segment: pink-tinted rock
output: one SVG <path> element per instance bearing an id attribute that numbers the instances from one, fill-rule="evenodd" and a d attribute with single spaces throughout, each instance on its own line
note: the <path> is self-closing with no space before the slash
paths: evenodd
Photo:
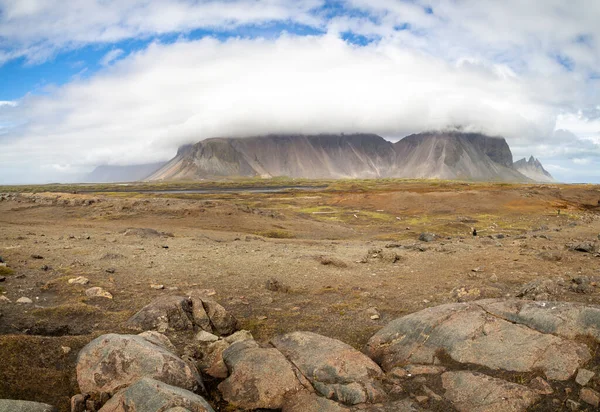
<path id="1" fill-rule="evenodd" d="M 442 385 L 446 391 L 444 397 L 449 400 L 459 412 L 525 412 L 528 407 L 539 401 L 539 395 L 527 387 L 499 379 L 493 378 L 483 374 L 464 371 L 458 372 L 447 372 L 442 375 Z"/>
<path id="2" fill-rule="evenodd" d="M 319 393 L 328 398 L 351 405 L 366 402 L 376 402 L 381 400 L 386 396 L 378 380 L 383 374 L 379 366 L 366 356 L 343 342 L 310 332 L 293 332 L 273 339 L 271 343 L 287 357 L 302 373 L 312 384 Z"/>
<path id="3" fill-rule="evenodd" d="M 162 382 L 148 378 L 143 378 L 125 389 L 118 392 L 101 408 L 99 412 L 137 412 L 166 411 L 172 408 L 180 408 L 192 412 L 215 412 L 209 403 L 202 397 L 184 389 L 166 384 Z"/>
<path id="4" fill-rule="evenodd" d="M 456 362 L 477 364 L 491 368 L 519 372 L 531 372 L 537 369 L 542 370 L 549 379 L 562 380 L 569 379 L 581 365 L 585 364 L 591 357 L 589 348 L 584 344 L 538 331 L 528 326 L 514 323 L 488 311 L 490 304 L 498 301 L 479 301 L 468 303 L 448 304 L 423 310 L 392 321 L 370 339 L 366 347 L 366 353 L 386 370 L 409 363 L 432 364 L 439 361 L 438 356 L 442 351 Z"/>
<path id="5" fill-rule="evenodd" d="M 223 352 L 223 359 L 229 370 L 229 377 L 218 386 L 223 398 L 235 407 L 246 409 L 278 409 L 282 408 L 286 396 L 300 391 L 312 389 L 310 385 L 293 366 L 276 348 L 261 348 L 253 339 L 234 343 Z"/>
<path id="6" fill-rule="evenodd" d="M 118 390 L 131 384 L 144 377 L 148 377 L 189 390 L 195 390 L 202 382 L 200 376 L 195 368 L 162 347 L 151 343 L 139 335 L 129 335 L 107 334 L 95 339 L 79 351 L 76 369 L 78 382 L 80 389 L 83 393 L 94 393 L 107 392 L 112 394 Z"/>

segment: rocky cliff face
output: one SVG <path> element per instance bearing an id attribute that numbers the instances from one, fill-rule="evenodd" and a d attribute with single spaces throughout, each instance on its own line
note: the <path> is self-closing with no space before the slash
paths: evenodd
<path id="1" fill-rule="evenodd" d="M 521 159 L 514 163 L 513 168 L 531 179 L 540 182 L 553 182 L 555 181 L 551 174 L 547 171 L 544 168 L 539 160 L 531 156 L 528 161 L 526 158 Z"/>
<path id="2" fill-rule="evenodd" d="M 350 135 L 272 135 L 248 138 L 220 138 L 208 139 L 180 150 L 175 158 L 151 176 L 148 180 L 175 179 L 189 179 L 216 176 L 258 176 L 267 177 L 282 176 L 312 178 L 339 178 L 382 177 L 390 176 L 390 171 L 395 163 L 396 154 L 392 143 L 379 136 L 370 134 L 354 134 Z"/>
<path id="3" fill-rule="evenodd" d="M 245 138 L 214 138 L 181 147 L 175 157 L 145 180 L 191 179 L 230 176 L 263 177 L 285 176 L 300 178 L 366 178 L 389 177 L 456 179 L 498 181 L 531 181 L 513 167 L 512 154 L 505 139 L 473 133 L 449 132 L 428 132 L 409 136 L 396 143 L 392 143 L 375 134 L 325 135 L 273 135 Z"/>
<path id="4" fill-rule="evenodd" d="M 452 179 L 496 180 L 507 181 L 527 181 L 527 178 L 512 168 L 512 154 L 508 145 L 503 138 L 486 136 L 481 134 L 453 132 L 427 132 L 408 136 L 396 143 L 395 148 L 398 156 L 396 176 L 406 177 Z"/>

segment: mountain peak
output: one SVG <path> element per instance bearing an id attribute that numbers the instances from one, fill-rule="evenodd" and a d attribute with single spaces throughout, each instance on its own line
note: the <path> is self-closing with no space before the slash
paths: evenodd
<path id="1" fill-rule="evenodd" d="M 523 158 L 514 163 L 513 168 L 528 177 L 536 181 L 543 182 L 554 182 L 555 180 L 549 172 L 545 170 L 542 164 L 538 159 L 531 155 L 529 159 Z"/>

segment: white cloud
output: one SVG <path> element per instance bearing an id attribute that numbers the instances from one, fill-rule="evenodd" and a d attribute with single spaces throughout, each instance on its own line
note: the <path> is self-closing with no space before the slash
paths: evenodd
<path id="1" fill-rule="evenodd" d="M 273 21 L 291 21 L 315 26 L 321 24 L 310 11 L 323 4 L 324 0 L 223 0 L 169 0 L 159 1 L 137 0 L 94 0 L 78 1 L 48 0 L 0 0 L 0 63 L 23 56 L 33 63 L 46 60 L 59 50 L 77 47 L 85 44 L 111 43 L 126 39 L 170 33 L 185 32 L 198 28 L 230 29 L 247 24 L 262 24 Z"/>
<path id="2" fill-rule="evenodd" d="M 108 162 L 122 164 L 162 160 L 171 157 L 179 145 L 215 136 L 243 136 L 276 132 L 374 132 L 391 137 L 401 137 L 412 132 L 458 124 L 474 130 L 511 137 L 534 137 L 549 133 L 554 127 L 552 111 L 529 97 L 526 86 L 519 79 L 498 75 L 491 71 L 457 67 L 421 54 L 396 48 L 384 42 L 364 47 L 351 46 L 333 35 L 316 37 L 283 36 L 275 41 L 234 39 L 222 43 L 216 40 L 180 41 L 173 44 L 153 44 L 146 50 L 128 56 L 89 79 L 75 81 L 44 96 L 28 96 L 21 101 L 15 115 L 26 120 L 26 124 L 13 132 L 12 138 L 0 142 L 0 164 L 24 163 L 27 158 L 33 164 L 65 164 L 89 166 Z"/>
<path id="3" fill-rule="evenodd" d="M 101 66 L 108 66 L 124 54 L 124 51 L 121 49 L 113 49 L 105 54 L 100 61 Z"/>

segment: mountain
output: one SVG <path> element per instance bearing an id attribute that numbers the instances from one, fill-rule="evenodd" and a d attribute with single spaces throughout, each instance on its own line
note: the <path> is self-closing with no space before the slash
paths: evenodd
<path id="1" fill-rule="evenodd" d="M 552 176 L 549 172 L 545 170 L 540 161 L 532 156 L 531 155 L 528 161 L 524 158 L 519 160 L 513 164 L 513 168 L 517 170 L 522 174 L 528 177 L 533 180 L 540 182 L 556 182 Z"/>
<path id="2" fill-rule="evenodd" d="M 526 182 L 532 180 L 513 168 L 512 152 L 504 138 L 487 136 L 482 134 L 457 132 L 427 132 L 408 136 L 394 144 L 375 134 L 270 135 L 244 138 L 211 138 L 192 145 L 182 146 L 175 157 L 144 180 L 194 179 L 231 176 L 262 177 L 285 176 L 299 178 L 364 178 L 387 177 L 428 178 Z"/>
<path id="3" fill-rule="evenodd" d="M 101 165 L 97 167 L 83 179 L 85 182 L 94 183 L 127 182 L 132 182 L 144 179 L 157 170 L 164 166 L 165 162 L 157 162 L 148 164 L 121 166 Z"/>
<path id="4" fill-rule="evenodd" d="M 426 132 L 408 136 L 397 142 L 395 148 L 398 158 L 398 169 L 394 175 L 399 177 L 452 179 L 482 180 L 491 181 L 527 181 L 527 178 L 512 168 L 513 161 L 510 149 L 504 138 L 488 136 L 476 133 L 450 132 Z"/>
<path id="5" fill-rule="evenodd" d="M 213 138 L 180 148 L 176 156 L 159 170 L 152 174 L 147 180 L 189 179 L 220 176 L 256 176 L 269 177 L 280 176 L 314 178 L 341 178 L 382 177 L 389 176 L 395 162 L 396 156 L 393 144 L 379 136 L 372 134 L 353 134 L 351 135 L 274 135 L 244 138 Z"/>

